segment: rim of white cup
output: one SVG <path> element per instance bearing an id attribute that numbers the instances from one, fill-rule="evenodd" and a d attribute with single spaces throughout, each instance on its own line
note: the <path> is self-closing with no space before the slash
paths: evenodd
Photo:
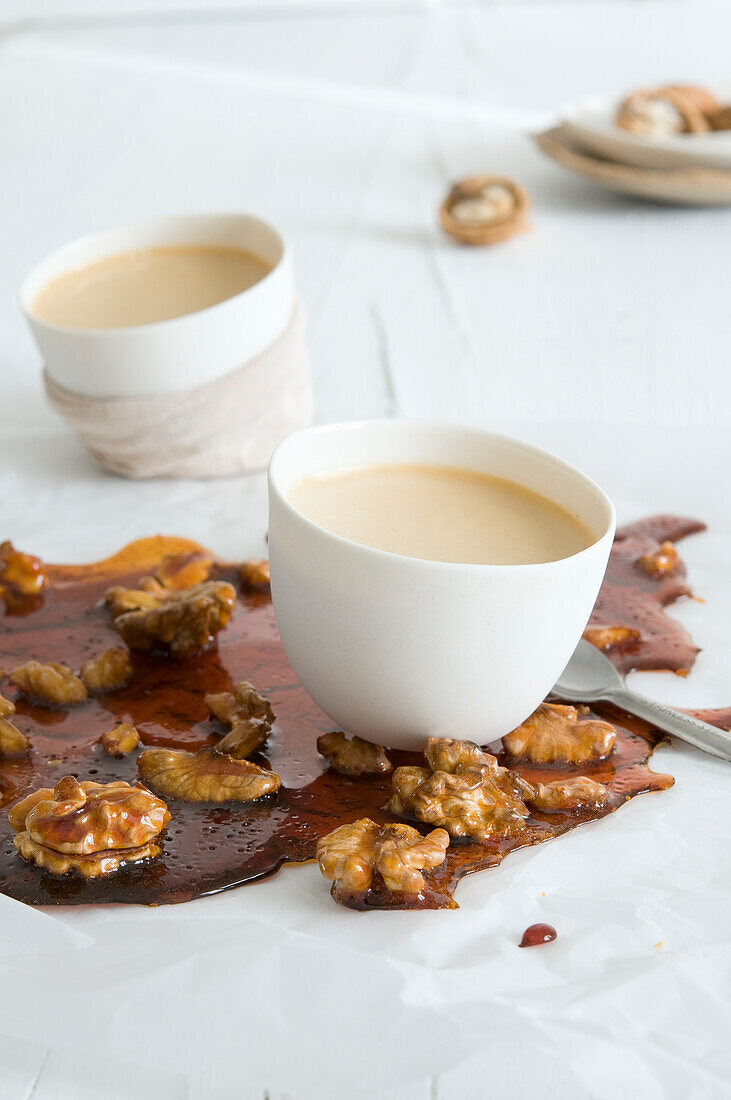
<path id="1" fill-rule="evenodd" d="M 33 266 L 21 283 L 18 294 L 20 308 L 28 320 L 55 332 L 73 334 L 82 338 L 88 334 L 97 338 L 173 326 L 201 314 L 210 314 L 234 300 L 251 293 L 257 287 L 266 283 L 290 259 L 290 250 L 286 239 L 273 224 L 255 214 L 238 211 L 189 211 L 147 218 L 119 225 L 73 238 L 46 255 Z M 209 306 L 171 318 L 138 325 L 97 328 L 60 325 L 47 321 L 34 312 L 32 304 L 44 286 L 67 271 L 76 270 L 72 261 L 62 271 L 58 262 L 96 243 L 101 244 L 107 239 L 113 239 L 126 232 L 143 232 L 167 224 L 220 219 L 243 220 L 264 227 L 280 246 L 280 255 L 268 273 L 250 287 Z M 118 254 L 119 250 L 113 247 L 99 254 L 98 259 Z M 162 244 L 158 247 L 175 247 Z"/>
<path id="2" fill-rule="evenodd" d="M 312 530 L 336 544 L 346 546 L 353 552 L 395 563 L 403 562 L 438 571 L 461 570 L 476 572 L 514 570 L 559 569 L 595 551 L 597 545 L 608 537 L 613 537 L 616 525 L 616 511 L 610 498 L 602 488 L 579 468 L 550 452 L 512 436 L 483 428 L 415 418 L 369 418 L 301 428 L 286 437 L 274 451 L 268 467 L 268 485 L 288 513 Z M 279 480 L 279 467 L 286 458 L 288 449 L 296 446 L 298 440 L 311 435 L 337 434 L 346 430 L 362 430 L 383 424 L 404 425 L 417 425 L 425 430 L 449 431 L 484 439 L 493 439 L 555 466 L 565 473 L 573 476 L 592 492 L 605 509 L 606 517 L 601 531 L 587 547 L 573 554 L 548 562 L 498 564 L 443 561 L 400 554 L 365 545 L 331 531 L 314 522 L 290 502 Z M 333 467 L 333 471 L 352 468 L 346 462 Z M 521 487 L 531 489 L 531 485 L 516 481 Z M 297 476 L 303 478 L 310 475 L 305 471 Z M 427 466 L 429 460 L 420 460 Z"/>

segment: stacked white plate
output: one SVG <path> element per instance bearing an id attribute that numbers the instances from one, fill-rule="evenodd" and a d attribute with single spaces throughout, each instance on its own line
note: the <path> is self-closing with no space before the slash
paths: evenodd
<path id="1" fill-rule="evenodd" d="M 575 104 L 565 112 L 561 124 L 535 136 L 539 146 L 561 164 L 606 187 L 652 200 L 697 205 L 731 204 L 731 131 L 725 131 L 652 137 L 633 133 L 617 126 L 614 121 L 618 100 L 614 98 L 590 98 Z M 718 95 L 721 102 L 731 102 L 731 90 L 719 90 Z"/>

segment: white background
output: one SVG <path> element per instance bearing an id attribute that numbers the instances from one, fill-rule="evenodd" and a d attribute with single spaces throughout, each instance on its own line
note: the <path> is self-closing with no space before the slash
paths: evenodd
<path id="1" fill-rule="evenodd" d="M 702 2 L 250 5 L 68 3 L 6 3 L 0 49 L 0 350 L 3 536 L 52 560 L 92 560 L 155 530 L 195 537 L 232 558 L 265 551 L 266 509 L 262 475 L 216 482 L 129 483 L 100 473 L 42 402 L 38 358 L 17 312 L 16 287 L 34 261 L 75 235 L 160 211 L 249 209 L 275 221 L 290 238 L 309 325 L 318 421 L 394 413 L 469 422 L 515 432 L 582 465 L 614 495 L 622 520 L 657 509 L 709 519 L 712 530 L 684 547 L 695 586 L 708 602 L 678 609 L 704 650 L 691 679 L 639 676 L 635 685 L 682 706 L 731 703 L 727 642 L 731 377 L 728 360 L 731 211 L 653 207 L 592 189 L 540 156 L 526 136 L 578 96 L 671 79 L 729 83 L 730 4 Z M 364 1094 L 402 1100 L 542 1096 L 716 1097 L 730 1095 L 728 773 L 721 763 L 677 747 L 663 750 L 657 764 L 676 775 L 677 787 L 460 886 L 457 913 L 352 915 L 333 906 L 314 867 L 284 871 L 275 881 L 178 909 L 40 914 L 4 901 L 0 908 L 0 1097 L 284 1097 L 305 1100 Z M 441 237 L 434 215 L 453 178 L 490 169 L 516 176 L 533 196 L 532 231 L 494 250 L 463 250 Z M 514 949 L 523 926 L 541 918 L 561 930 L 556 945 L 530 953 Z"/>

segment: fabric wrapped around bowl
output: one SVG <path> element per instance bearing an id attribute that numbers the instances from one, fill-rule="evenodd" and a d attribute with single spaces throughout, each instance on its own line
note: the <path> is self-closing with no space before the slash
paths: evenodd
<path id="1" fill-rule="evenodd" d="M 44 371 L 45 392 L 52 407 L 66 420 L 90 454 L 107 470 L 134 479 L 158 477 L 219 477 L 265 468 L 274 448 L 287 434 L 312 422 L 312 395 L 302 302 L 298 298 L 290 323 L 278 339 L 259 356 L 212 382 L 179 392 L 129 398 L 92 398 L 64 389 Z"/>

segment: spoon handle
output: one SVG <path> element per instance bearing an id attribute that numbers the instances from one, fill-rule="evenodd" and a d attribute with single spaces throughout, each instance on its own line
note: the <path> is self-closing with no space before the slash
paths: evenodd
<path id="1" fill-rule="evenodd" d="M 712 755 L 731 761 L 731 733 L 710 725 L 664 704 L 652 700 L 625 688 L 617 688 L 606 694 L 605 698 L 634 715 Z"/>

